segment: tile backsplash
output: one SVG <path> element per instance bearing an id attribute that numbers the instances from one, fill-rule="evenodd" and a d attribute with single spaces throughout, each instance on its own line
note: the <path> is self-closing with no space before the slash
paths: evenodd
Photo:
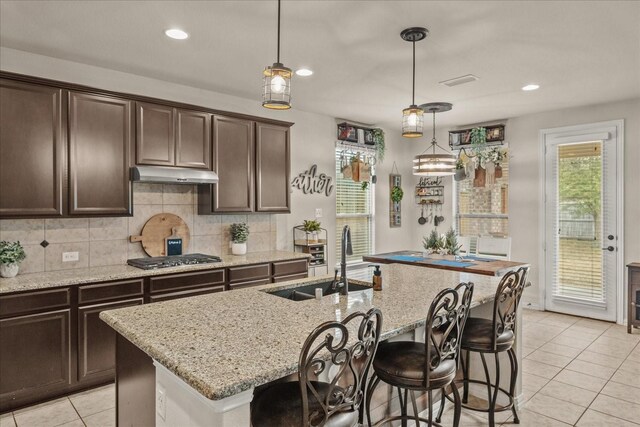
<path id="1" fill-rule="evenodd" d="M 255 252 L 275 250 L 277 241 L 275 215 L 265 214 L 237 215 L 197 215 L 197 190 L 195 186 L 134 183 L 134 216 L 117 218 L 81 218 L 0 220 L 0 240 L 20 241 L 24 247 L 27 257 L 21 265 L 20 273 L 40 272 L 99 266 L 125 264 L 127 259 L 146 256 L 139 242 L 129 243 L 129 235 L 139 235 L 145 223 L 151 216 L 161 213 L 172 213 L 181 217 L 188 224 L 191 240 L 184 253 L 198 252 L 216 255 L 230 254 L 229 225 L 234 222 L 248 222 L 250 229 L 248 252 Z M 62 262 L 62 252 L 79 252 L 79 261 Z M 45 239 L 50 244 L 45 248 L 39 244 Z"/>

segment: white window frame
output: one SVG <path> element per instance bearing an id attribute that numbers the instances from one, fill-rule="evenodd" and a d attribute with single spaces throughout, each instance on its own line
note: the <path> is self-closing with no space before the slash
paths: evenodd
<path id="1" fill-rule="evenodd" d="M 370 242 L 371 252 L 375 254 L 375 192 L 376 184 L 370 183 L 369 187 L 370 195 L 370 214 L 338 214 L 336 205 L 336 219 L 347 218 L 369 217 L 370 224 L 369 228 L 370 232 Z M 347 270 L 353 270 L 366 267 L 370 263 L 360 260 L 354 260 L 350 261 L 347 261 Z M 335 266 L 337 269 L 340 265 L 340 260 L 341 254 L 338 252 L 335 257 L 336 261 Z M 372 166 L 371 175 L 375 176 L 375 166 Z M 339 188 L 336 184 L 336 204 L 338 199 L 337 193 Z M 342 151 L 342 148 L 336 146 L 335 151 Z M 338 247 L 338 243 L 336 241 L 336 247 Z M 336 231 L 336 235 L 338 235 L 337 230 Z"/>

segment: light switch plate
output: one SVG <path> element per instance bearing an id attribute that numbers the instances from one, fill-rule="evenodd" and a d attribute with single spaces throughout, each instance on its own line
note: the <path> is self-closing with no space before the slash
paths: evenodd
<path id="1" fill-rule="evenodd" d="M 62 262 L 69 262 L 78 261 L 79 259 L 79 252 L 63 252 L 62 257 Z"/>
<path id="2" fill-rule="evenodd" d="M 315 217 L 317 218 L 321 218 L 323 216 L 322 209 L 320 208 L 316 208 L 315 211 Z"/>

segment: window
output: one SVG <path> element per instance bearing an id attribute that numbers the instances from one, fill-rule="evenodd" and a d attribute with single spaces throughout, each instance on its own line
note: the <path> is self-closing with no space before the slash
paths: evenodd
<path id="1" fill-rule="evenodd" d="M 345 225 L 349 225 L 351 232 L 353 255 L 347 257 L 348 262 L 353 263 L 362 262 L 362 256 L 373 253 L 374 193 L 372 184 L 363 190 L 361 182 L 355 182 L 350 178 L 344 178 L 341 168 L 343 163 L 342 156 L 342 148 L 336 148 L 336 186 L 336 261 L 340 260 L 342 230 Z M 352 154 L 346 154 L 349 160 Z"/>
<path id="2" fill-rule="evenodd" d="M 495 179 L 494 185 L 474 186 L 474 181 L 468 177 L 464 180 L 455 182 L 456 212 L 456 225 L 458 234 L 465 236 L 508 236 L 508 198 L 509 156 L 507 151 L 506 158 L 499 163 L 502 169 L 502 176 Z"/>

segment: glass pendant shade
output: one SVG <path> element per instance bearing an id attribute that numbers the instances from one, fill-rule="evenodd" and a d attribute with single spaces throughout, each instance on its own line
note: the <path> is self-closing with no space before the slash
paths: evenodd
<path id="1" fill-rule="evenodd" d="M 274 63 L 271 67 L 266 67 L 263 73 L 263 99 L 262 106 L 266 108 L 273 109 L 283 110 L 291 108 L 291 84 L 292 70 L 279 63 Z"/>
<path id="2" fill-rule="evenodd" d="M 411 106 L 403 110 L 402 133 L 403 137 L 411 138 L 415 138 L 423 136 L 424 112 L 422 109 L 415 105 L 411 105 Z"/>
<path id="3" fill-rule="evenodd" d="M 414 156 L 413 165 L 413 175 L 420 176 L 449 176 L 454 175 L 455 171 L 456 156 L 450 154 L 446 154 L 422 154 Z"/>

